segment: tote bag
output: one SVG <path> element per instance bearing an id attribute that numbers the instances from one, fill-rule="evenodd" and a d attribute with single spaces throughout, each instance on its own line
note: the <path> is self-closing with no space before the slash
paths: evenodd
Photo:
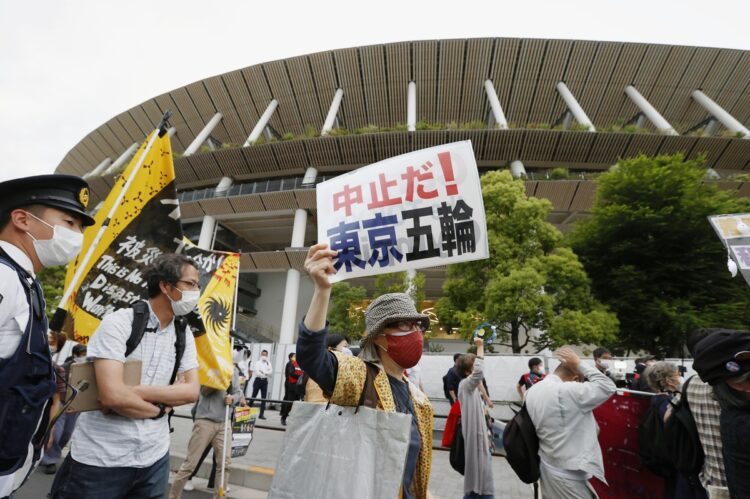
<path id="1" fill-rule="evenodd" d="M 268 499 L 281 499 L 397 499 L 401 486 L 410 437 L 412 415 L 408 414 L 381 411 L 362 406 L 356 407 L 318 404 L 296 401 L 289 417 L 282 452 L 278 460 Z"/>

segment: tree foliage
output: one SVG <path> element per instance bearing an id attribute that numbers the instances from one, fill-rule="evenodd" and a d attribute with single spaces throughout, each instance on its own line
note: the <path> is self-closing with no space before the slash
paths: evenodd
<path id="1" fill-rule="evenodd" d="M 685 337 L 693 328 L 706 326 L 745 327 L 750 319 L 750 291 L 740 277 L 733 281 L 726 268 L 726 251 L 707 220 L 708 215 L 749 211 L 750 201 L 746 198 L 738 198 L 703 181 L 706 170 L 703 159 L 686 161 L 681 154 L 651 158 L 643 156 L 621 161 L 612 171 L 599 177 L 597 196 L 591 218 L 577 224 L 570 236 L 570 242 L 591 277 L 596 296 L 616 312 L 620 322 L 619 347 L 629 350 L 644 349 L 653 353 L 681 355 Z"/>
<path id="2" fill-rule="evenodd" d="M 460 328 L 463 336 L 468 338 L 478 323 L 487 322 L 495 324 L 502 342 L 518 354 L 530 344 L 537 350 L 568 343 L 584 343 L 607 344 L 615 339 L 618 320 L 593 298 L 588 277 L 577 257 L 569 248 L 562 247 L 562 234 L 546 220 L 552 208 L 548 200 L 527 197 L 524 183 L 511 177 L 508 171 L 484 174 L 481 180 L 487 224 L 490 259 L 448 266 L 448 276 L 443 287 L 444 294 L 436 306 L 438 317 L 445 326 Z M 537 337 L 529 334 L 533 328 L 542 332 Z"/>
<path id="3" fill-rule="evenodd" d="M 425 294 L 424 290 L 425 282 L 425 275 L 420 272 L 416 272 L 411 284 L 409 281 L 408 274 L 404 271 L 377 275 L 375 278 L 375 289 L 373 299 L 383 294 L 390 293 L 409 293 L 414 301 L 418 311 L 423 310 L 424 306 Z"/>
<path id="4" fill-rule="evenodd" d="M 361 338 L 365 332 L 364 311 L 364 303 L 367 298 L 367 292 L 365 288 L 357 286 L 352 286 L 348 283 L 344 282 L 339 282 L 332 285 L 331 301 L 328 313 L 329 331 L 346 335 L 353 341 Z"/>
<path id="5" fill-rule="evenodd" d="M 37 274 L 37 278 L 41 285 L 46 303 L 46 312 L 48 317 L 51 317 L 57 309 L 64 292 L 64 284 L 67 270 L 67 266 L 56 266 L 54 267 L 48 267 L 43 269 Z"/>

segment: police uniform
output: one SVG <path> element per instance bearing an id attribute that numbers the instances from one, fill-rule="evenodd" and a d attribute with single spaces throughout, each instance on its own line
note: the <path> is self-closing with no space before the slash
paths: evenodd
<path id="1" fill-rule="evenodd" d="M 42 439 L 46 430 L 49 402 L 54 391 L 55 381 L 47 339 L 47 323 L 44 299 L 29 256 L 12 243 L 0 239 L 0 497 L 6 496 L 24 480 L 33 463 L 41 457 Z M 0 213 L 6 214 L 16 208 L 32 205 L 48 206 L 68 212 L 80 218 L 83 226 L 93 225 L 94 221 L 86 212 L 89 197 L 87 183 L 78 177 L 67 175 L 42 175 L 16 179 L 0 183 Z"/>

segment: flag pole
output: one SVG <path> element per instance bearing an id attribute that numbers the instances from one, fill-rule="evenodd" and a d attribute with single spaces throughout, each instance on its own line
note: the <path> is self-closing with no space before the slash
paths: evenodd
<path id="1" fill-rule="evenodd" d="M 225 471 L 226 455 L 228 444 L 227 439 L 229 424 L 229 406 L 227 405 L 225 410 L 224 433 L 224 443 L 222 451 L 219 497 L 225 497 L 225 490 L 224 485 Z M 238 290 L 239 286 L 239 261 L 238 259 L 237 268 L 237 272 L 235 280 L 235 294 L 234 292 L 232 323 L 231 330 L 234 330 L 236 325 L 237 303 Z M 230 354 L 233 354 L 233 348 L 234 338 L 230 333 Z M 234 377 L 234 370 L 232 374 L 232 380 Z M 231 441 L 229 444 L 231 448 Z"/>
<path id="2" fill-rule="evenodd" d="M 49 328 L 54 331 L 59 331 L 62 329 L 67 312 L 65 308 L 66 304 L 73 292 L 95 250 L 107 229 L 125 194 L 132 183 L 145 160 L 157 137 L 161 138 L 167 133 L 168 121 L 172 114 L 171 110 L 167 110 L 163 116 L 156 130 L 158 133 L 153 133 L 140 157 L 103 222 L 99 230 L 87 251 L 83 259 L 79 263 L 68 287 L 63 295 L 50 323 Z"/>

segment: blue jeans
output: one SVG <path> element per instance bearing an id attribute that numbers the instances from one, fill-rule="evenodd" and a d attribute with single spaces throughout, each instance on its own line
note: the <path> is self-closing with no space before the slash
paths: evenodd
<path id="1" fill-rule="evenodd" d="M 68 443 L 73 432 L 79 413 L 63 413 L 58 419 L 53 429 L 53 442 L 51 447 L 46 450 L 40 464 L 45 465 L 56 464 L 61 456 L 62 450 Z"/>
<path id="2" fill-rule="evenodd" d="M 104 467 L 92 466 L 77 462 L 71 458 L 70 454 L 66 457 L 54 480 L 49 497 L 53 499 L 161 499 L 165 497 L 168 489 L 169 467 L 169 453 L 147 468 L 122 467 Z"/>

